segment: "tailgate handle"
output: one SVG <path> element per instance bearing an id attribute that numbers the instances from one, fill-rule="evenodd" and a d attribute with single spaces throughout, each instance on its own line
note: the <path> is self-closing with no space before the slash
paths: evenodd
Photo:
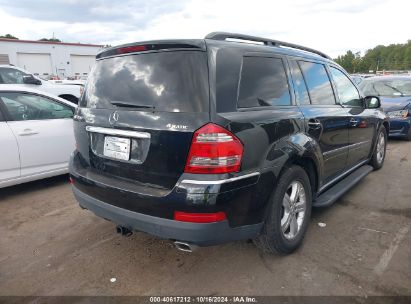
<path id="1" fill-rule="evenodd" d="M 97 133 L 109 135 L 120 136 L 136 138 L 145 139 L 149 139 L 151 138 L 151 134 L 146 132 L 133 131 L 116 129 L 107 128 L 90 126 L 86 126 L 86 131 L 94 133 Z"/>

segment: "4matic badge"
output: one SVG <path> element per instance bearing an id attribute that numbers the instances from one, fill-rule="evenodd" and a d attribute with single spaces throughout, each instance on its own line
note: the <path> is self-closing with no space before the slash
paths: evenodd
<path id="1" fill-rule="evenodd" d="M 187 130 L 188 128 L 188 126 L 184 125 L 178 125 L 169 123 L 169 124 L 166 125 L 166 127 L 170 129 L 174 129 Z"/>

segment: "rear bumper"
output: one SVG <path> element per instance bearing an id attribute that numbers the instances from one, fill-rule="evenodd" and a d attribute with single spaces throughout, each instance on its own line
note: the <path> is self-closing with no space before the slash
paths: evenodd
<path id="1" fill-rule="evenodd" d="M 254 238 L 261 231 L 262 223 L 242 226 L 232 228 L 227 221 L 212 223 L 206 223 L 202 224 L 181 222 L 169 219 L 144 214 L 135 212 L 105 203 L 84 193 L 73 185 L 73 192 L 81 207 L 89 210 L 98 216 L 106 219 L 131 230 L 142 231 L 161 238 L 188 242 L 200 246 L 208 246 L 238 240 Z"/>
<path id="2" fill-rule="evenodd" d="M 408 119 L 391 119 L 390 122 L 390 127 L 389 136 L 392 137 L 407 137 L 410 129 L 411 122 L 411 118 L 406 118 Z"/>

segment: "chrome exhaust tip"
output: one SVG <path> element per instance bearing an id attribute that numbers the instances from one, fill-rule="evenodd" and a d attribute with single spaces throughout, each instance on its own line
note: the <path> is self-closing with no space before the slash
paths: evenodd
<path id="1" fill-rule="evenodd" d="M 174 244 L 177 249 L 181 251 L 187 252 L 191 252 L 190 253 L 194 251 L 199 247 L 197 246 L 186 242 L 176 241 L 175 240 Z"/>

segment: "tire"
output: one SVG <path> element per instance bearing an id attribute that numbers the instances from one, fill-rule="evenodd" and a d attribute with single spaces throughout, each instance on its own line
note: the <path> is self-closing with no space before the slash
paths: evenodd
<path id="1" fill-rule="evenodd" d="M 370 161 L 370 165 L 375 169 L 373 170 L 379 170 L 383 165 L 385 159 L 387 142 L 387 133 L 385 127 L 381 127 L 378 133 L 377 140 L 374 151 L 372 157 Z"/>
<path id="2" fill-rule="evenodd" d="M 310 182 L 306 172 L 301 167 L 293 165 L 285 170 L 279 179 L 278 183 L 271 196 L 269 209 L 261 233 L 254 241 L 257 246 L 265 252 L 281 254 L 289 254 L 295 251 L 301 245 L 308 226 L 311 214 L 312 198 Z M 300 189 L 300 193 L 295 201 L 302 211 L 303 195 L 305 195 L 305 207 L 303 211 L 295 212 L 297 209 L 288 203 L 288 217 L 286 205 L 292 198 L 294 189 Z M 284 225 L 284 233 L 281 225 L 282 220 Z M 287 221 L 290 217 L 294 220 Z M 305 191 L 301 194 L 301 189 Z M 288 229 L 286 223 L 289 222 Z"/>

